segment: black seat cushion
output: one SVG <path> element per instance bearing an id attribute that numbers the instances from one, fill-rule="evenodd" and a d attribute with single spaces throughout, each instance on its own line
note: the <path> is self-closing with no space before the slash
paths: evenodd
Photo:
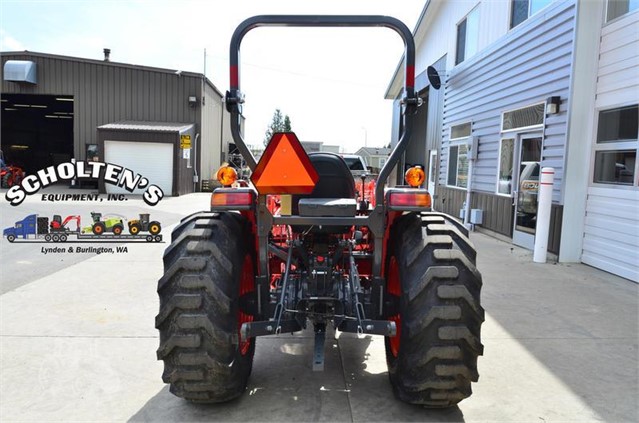
<path id="1" fill-rule="evenodd" d="M 343 158 L 336 154 L 323 152 L 317 153 L 310 153 L 309 156 L 311 162 L 319 175 L 319 180 L 311 194 L 305 195 L 293 195 L 292 200 L 292 211 L 294 215 L 299 214 L 298 202 L 300 198 L 355 198 L 355 188 L 353 176 Z"/>

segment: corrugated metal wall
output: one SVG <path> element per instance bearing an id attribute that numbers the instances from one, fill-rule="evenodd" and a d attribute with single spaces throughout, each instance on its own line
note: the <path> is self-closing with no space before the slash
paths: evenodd
<path id="1" fill-rule="evenodd" d="M 508 237 L 512 237 L 513 231 L 513 210 L 512 199 L 507 197 L 475 192 L 472 194 L 471 207 L 483 210 L 483 222 L 480 226 L 491 231 L 504 235 Z M 466 191 L 464 190 L 438 186 L 435 201 L 435 208 L 439 211 L 458 217 L 461 208 L 466 199 Z M 561 226 L 564 206 L 553 204 L 551 210 L 550 229 L 548 247 L 548 251 L 558 255 L 560 244 Z"/>
<path id="2" fill-rule="evenodd" d="M 17 54 L 2 54 L 3 69 L 5 60 L 28 60 L 37 63 L 38 84 L 34 85 L 11 82 L 2 80 L 2 94 L 32 94 L 73 96 L 75 100 L 74 109 L 74 153 L 77 158 L 84 158 L 86 144 L 97 144 L 96 128 L 104 124 L 124 120 L 195 123 L 199 128 L 201 124 L 200 106 L 192 107 L 188 105 L 188 96 L 195 96 L 201 100 L 201 76 L 184 72 L 180 76 L 169 70 L 154 69 L 110 62 L 104 62 L 26 52 Z"/>
<path id="3" fill-rule="evenodd" d="M 215 177 L 215 174 L 221 162 L 221 154 L 224 144 L 222 138 L 222 119 L 227 121 L 231 118 L 224 108 L 224 104 L 211 85 L 204 83 L 204 96 L 205 100 L 202 112 L 202 120 L 200 136 L 197 144 L 201 147 L 197 157 L 200 157 L 201 169 L 199 175 L 200 182 L 203 180 L 208 180 Z"/>
<path id="4" fill-rule="evenodd" d="M 563 102 L 560 113 L 547 116 L 545 124 L 542 160 L 542 165 L 555 167 L 554 202 L 562 203 L 562 193 L 566 136 L 567 102 L 569 93 L 575 19 L 575 2 L 556 2 L 506 34 L 503 38 L 475 56 L 452 69 L 446 87 L 443 115 L 441 163 L 439 177 L 440 183 L 445 184 L 448 165 L 449 127 L 455 123 L 473 121 L 473 135 L 479 137 L 479 155 L 474 171 L 473 190 L 491 193 L 496 191 L 501 116 L 502 112 L 527 106 L 544 101 L 550 96 L 560 96 Z"/>

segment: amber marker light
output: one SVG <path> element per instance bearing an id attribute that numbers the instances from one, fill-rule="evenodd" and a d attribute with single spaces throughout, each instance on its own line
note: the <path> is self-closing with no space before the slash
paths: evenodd
<path id="1" fill-rule="evenodd" d="M 236 170 L 229 166 L 223 166 L 219 168 L 216 176 L 221 185 L 226 187 L 230 186 L 238 179 Z"/>
<path id="2" fill-rule="evenodd" d="M 405 180 L 408 185 L 412 187 L 419 187 L 424 183 L 425 179 L 425 173 L 421 166 L 415 166 L 408 169 L 405 174 Z"/>

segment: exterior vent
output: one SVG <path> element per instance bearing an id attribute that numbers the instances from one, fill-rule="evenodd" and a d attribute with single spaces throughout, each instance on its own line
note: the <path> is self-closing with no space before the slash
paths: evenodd
<path id="1" fill-rule="evenodd" d="M 4 81 L 25 82 L 33 84 L 37 84 L 36 63 L 29 61 L 9 60 L 4 63 Z"/>

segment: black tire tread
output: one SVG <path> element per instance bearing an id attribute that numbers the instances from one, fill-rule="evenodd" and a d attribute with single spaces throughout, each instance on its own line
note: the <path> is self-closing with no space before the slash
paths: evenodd
<path id="1" fill-rule="evenodd" d="M 484 311 L 480 304 L 481 276 L 475 267 L 476 253 L 465 228 L 450 223 L 453 219 L 441 214 L 420 214 L 410 213 L 398 218 L 391 230 L 389 241 L 390 252 L 398 261 L 402 291 L 401 306 L 402 320 L 401 343 L 398 356 L 392 357 L 387 337 L 386 345 L 389 376 L 396 396 L 403 401 L 435 408 L 452 406 L 471 395 L 471 382 L 478 381 L 477 358 L 484 353 L 480 338 L 480 328 L 484 318 Z"/>
<path id="2" fill-rule="evenodd" d="M 164 257 L 165 272 L 158 282 L 158 291 L 160 298 L 160 309 L 155 323 L 160 332 L 160 345 L 157 351 L 157 358 L 164 361 L 163 381 L 170 384 L 170 391 L 175 395 L 191 401 L 212 403 L 229 401 L 244 393 L 251 369 L 254 350 L 254 340 L 247 355 L 241 356 L 238 351 L 237 312 L 239 305 L 239 277 L 241 273 L 243 260 L 252 244 L 248 242 L 248 231 L 245 222 L 241 216 L 228 213 L 211 213 L 201 212 L 185 218 L 172 233 L 172 244 L 165 250 Z"/>

